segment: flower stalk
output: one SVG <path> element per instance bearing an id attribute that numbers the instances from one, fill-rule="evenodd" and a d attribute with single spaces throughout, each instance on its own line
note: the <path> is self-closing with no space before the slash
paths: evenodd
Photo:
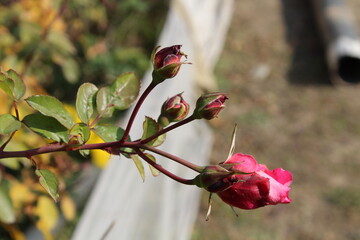
<path id="1" fill-rule="evenodd" d="M 156 163 L 149 158 L 138 148 L 134 148 L 135 152 L 145 161 L 152 166 L 167 176 L 176 181 L 183 184 L 190 185 L 194 185 L 194 183 L 193 179 L 185 179 L 178 176 L 172 173 L 165 169 L 160 165 Z"/>

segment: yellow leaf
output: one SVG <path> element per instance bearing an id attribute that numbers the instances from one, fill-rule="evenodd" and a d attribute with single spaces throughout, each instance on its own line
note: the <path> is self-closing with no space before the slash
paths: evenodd
<path id="1" fill-rule="evenodd" d="M 34 212 L 38 217 L 38 221 L 36 223 L 36 227 L 41 231 L 43 235 L 46 240 L 50 240 L 54 239 L 51 233 L 51 231 L 55 226 L 58 219 L 58 211 L 55 204 L 53 200 L 46 196 L 40 196 L 38 200 L 38 202 Z"/>
<path id="2" fill-rule="evenodd" d="M 104 168 L 108 163 L 110 158 L 110 154 L 102 150 L 91 150 L 92 160 L 93 164 L 100 168 Z"/>
<path id="3" fill-rule="evenodd" d="M 91 159 L 93 164 L 100 168 L 104 168 L 108 163 L 110 158 L 110 154 L 105 151 L 101 150 L 91 150 L 91 155 L 92 159 Z M 89 144 L 96 143 L 100 143 L 104 142 L 99 136 L 92 132 L 88 142 Z"/>
<path id="4" fill-rule="evenodd" d="M 24 203 L 33 201 L 35 196 L 34 195 L 26 185 L 18 182 L 16 182 L 12 184 L 10 189 L 9 192 L 10 197 L 12 201 L 13 205 L 16 210 L 19 210 L 22 206 Z"/>
<path id="5" fill-rule="evenodd" d="M 66 220 L 71 221 L 74 219 L 76 211 L 76 207 L 75 204 L 70 196 L 63 194 L 65 195 L 62 195 L 60 205 L 62 212 Z"/>
<path id="6" fill-rule="evenodd" d="M 7 113 L 8 113 L 9 108 L 10 104 L 10 99 L 9 101 L 8 95 L 6 95 L 4 91 L 0 90 L 0 100 L 2 107 L 0 109 L 0 115 Z"/>
<path id="7" fill-rule="evenodd" d="M 76 122 L 81 122 L 81 120 L 80 120 L 76 111 L 75 107 L 72 106 L 67 104 L 64 104 L 65 109 L 69 112 L 71 116 L 75 121 Z"/>

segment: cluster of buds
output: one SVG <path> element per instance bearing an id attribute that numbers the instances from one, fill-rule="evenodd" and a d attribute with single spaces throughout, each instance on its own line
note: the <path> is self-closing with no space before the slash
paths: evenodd
<path id="1" fill-rule="evenodd" d="M 226 203 L 232 206 L 243 209 L 253 209 L 264 206 L 292 202 L 289 197 L 290 185 L 292 181 L 292 176 L 290 172 L 279 168 L 270 171 L 264 164 L 258 164 L 252 156 L 239 153 L 237 153 L 221 164 L 207 166 L 203 168 L 199 167 L 200 174 L 192 180 L 192 184 L 205 189 L 211 193 L 215 193 Z M 205 94 L 198 98 L 194 111 L 191 117 L 185 119 L 189 111 L 189 104 L 182 98 L 182 94 L 178 94 L 165 101 L 162 107 L 158 122 L 164 127 L 168 125 L 172 122 L 178 122 L 177 127 L 190 121 L 188 120 L 201 119 L 210 120 L 217 117 L 219 113 L 225 108 L 225 102 L 228 98 L 224 93 L 216 92 Z M 173 78 L 178 72 L 182 64 L 181 59 L 185 54 L 180 51 L 181 45 L 174 45 L 154 52 L 152 59 L 154 68 L 153 73 L 153 81 L 157 84 L 168 78 Z M 178 160 L 186 165 L 186 161 Z"/>
<path id="2" fill-rule="evenodd" d="M 157 84 L 162 82 L 166 79 L 175 77 L 180 69 L 181 65 L 185 63 L 181 61 L 182 56 L 188 57 L 184 53 L 180 51 L 182 45 L 176 45 L 164 48 L 158 51 L 156 47 L 152 55 L 153 71 L 153 81 Z M 203 119 L 209 120 L 215 118 L 221 111 L 225 107 L 224 103 L 229 98 L 223 93 L 216 92 L 202 95 L 197 101 L 193 116 L 196 119 Z M 164 104 L 163 104 L 159 121 L 163 126 L 167 126 L 171 122 L 175 122 L 183 120 L 187 116 L 189 109 L 189 104 L 184 101 L 182 94 L 178 94 L 168 99 Z"/>

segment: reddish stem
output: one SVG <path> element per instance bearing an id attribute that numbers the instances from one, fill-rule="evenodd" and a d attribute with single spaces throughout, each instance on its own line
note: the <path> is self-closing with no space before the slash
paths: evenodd
<path id="1" fill-rule="evenodd" d="M 135 106 L 132 112 L 126 128 L 123 136 L 121 140 L 120 141 L 121 143 L 125 142 L 129 135 L 132 125 L 139 110 L 142 104 L 148 95 L 154 88 L 157 84 L 153 82 L 151 82 L 149 86 L 148 86 L 140 97 Z"/>
<path id="2" fill-rule="evenodd" d="M 161 150 L 147 145 L 139 144 L 138 147 L 155 153 L 172 160 L 197 172 L 201 173 L 203 169 L 203 167 L 197 165 L 187 161 L 184 159 L 178 157 L 166 152 Z"/>
<path id="3" fill-rule="evenodd" d="M 135 152 L 144 160 L 149 164 L 167 176 L 180 183 L 188 185 L 194 185 L 193 179 L 185 179 L 178 176 L 172 173 L 165 169 L 160 165 L 156 163 L 146 156 L 140 149 L 136 148 L 134 148 Z"/>
<path id="4" fill-rule="evenodd" d="M 62 151 L 68 151 L 68 145 L 60 144 L 56 143 L 58 144 L 51 144 L 47 145 L 37 148 L 28 150 L 20 151 L 0 151 L 0 159 L 5 158 L 20 157 L 24 157 L 29 158 L 32 156 L 46 153 Z"/>
<path id="5" fill-rule="evenodd" d="M 139 141 L 140 144 L 145 144 L 153 140 L 159 136 L 174 129 L 190 122 L 196 119 L 192 114 L 191 116 L 185 119 L 170 126 L 161 130 L 155 134 L 150 137 L 147 138 Z"/>

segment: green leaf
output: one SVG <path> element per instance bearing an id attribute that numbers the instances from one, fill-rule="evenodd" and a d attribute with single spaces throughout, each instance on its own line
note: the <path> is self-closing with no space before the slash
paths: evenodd
<path id="1" fill-rule="evenodd" d="M 80 71 L 78 63 L 72 58 L 68 57 L 62 62 L 62 64 L 61 65 L 64 76 L 66 80 L 70 83 L 76 83 L 79 79 Z"/>
<path id="2" fill-rule="evenodd" d="M 160 131 L 161 127 L 155 120 L 151 118 L 146 116 L 145 119 L 145 121 L 143 123 L 143 134 L 141 138 L 143 140 L 152 136 Z M 167 135 L 163 134 L 161 135 L 155 139 L 147 143 L 147 145 L 155 146 L 159 146 L 160 145 L 165 141 L 166 136 Z"/>
<path id="3" fill-rule="evenodd" d="M 52 49 L 63 56 L 67 56 L 72 55 L 76 52 L 76 50 L 72 43 L 67 36 L 66 32 L 58 31 L 50 31 L 48 35 L 47 36 L 47 40 L 50 45 L 50 49 Z"/>
<path id="4" fill-rule="evenodd" d="M 110 87 L 104 87 L 99 90 L 96 96 L 96 100 L 97 110 L 101 117 L 111 117 L 113 113 L 115 108 L 121 110 L 129 108 L 131 104 L 135 101 L 139 93 L 140 85 L 140 80 L 136 77 L 134 73 L 126 73 L 119 76 Z"/>
<path id="5" fill-rule="evenodd" d="M 14 98 L 12 90 L 13 88 L 13 83 L 9 82 L 8 78 L 7 77 L 4 73 L 0 72 L 0 88 L 3 89 L 3 90 L 10 98 L 12 101 Z"/>
<path id="6" fill-rule="evenodd" d="M 88 123 L 91 117 L 94 112 L 95 102 L 95 94 L 97 93 L 98 89 L 94 84 L 88 83 L 83 83 L 79 88 L 77 93 L 76 104 L 76 109 L 79 117 L 84 123 Z"/>
<path id="7" fill-rule="evenodd" d="M 111 117 L 113 113 L 114 109 L 114 105 L 112 104 L 111 103 L 110 88 L 108 87 L 102 87 L 98 92 L 96 96 L 96 100 L 97 110 L 99 114 L 101 114 L 102 117 Z"/>
<path id="8" fill-rule="evenodd" d="M 5 72 L 0 72 L 0 81 L 1 81 L 7 84 L 8 86 L 11 90 L 11 92 L 14 88 L 14 81 L 10 78 L 9 78 L 7 73 Z"/>
<path id="9" fill-rule="evenodd" d="M 0 146 L 1 146 L 5 143 L 8 138 L 6 137 L 9 137 L 2 134 L 0 134 Z"/>
<path id="10" fill-rule="evenodd" d="M 69 129 L 75 124 L 75 123 L 71 116 L 69 112 L 66 111 L 63 105 L 59 100 L 54 97 L 50 96 L 35 95 L 28 98 L 26 100 L 29 105 L 36 110 L 40 112 L 44 115 L 55 118 L 57 120 L 64 126 Z"/>
<path id="11" fill-rule="evenodd" d="M 18 170 L 20 167 L 19 159 L 15 158 L 2 158 L 4 159 L 0 159 L 0 164 L 4 166 L 14 170 Z"/>
<path id="12" fill-rule="evenodd" d="M 7 71 L 8 77 L 9 78 L 14 82 L 13 93 L 15 100 L 19 100 L 24 96 L 26 89 L 25 85 L 23 81 L 20 77 L 20 75 L 16 72 L 13 70 L 11 69 Z"/>
<path id="13" fill-rule="evenodd" d="M 1 179 L 0 190 L 0 222 L 8 224 L 14 223 L 16 219 L 15 216 L 15 212 L 9 196 L 7 187 L 4 183 L 6 182 L 2 180 Z"/>
<path id="14" fill-rule="evenodd" d="M 70 131 L 70 135 L 76 136 L 78 137 L 78 141 L 81 145 L 82 144 L 88 141 L 90 137 L 90 130 L 88 126 L 86 124 L 82 123 L 79 123 L 75 125 L 74 126 Z"/>
<path id="15" fill-rule="evenodd" d="M 144 167 L 140 158 L 136 155 L 131 155 L 131 158 L 133 161 L 138 170 L 141 177 L 144 182 L 145 180 L 145 174 Z"/>
<path id="16" fill-rule="evenodd" d="M 131 105 L 136 99 L 139 93 L 140 87 L 140 82 L 139 80 L 134 73 L 125 73 L 121 75 L 120 75 L 110 87 L 111 97 L 112 97 L 111 102 L 116 106 L 114 107 L 120 110 L 128 109 Z"/>
<path id="17" fill-rule="evenodd" d="M 17 130 L 21 127 L 21 122 L 18 121 L 15 117 L 10 114 L 2 114 L 4 115 L 0 115 L 0 134 L 1 134 L 5 135 L 13 132 Z"/>
<path id="18" fill-rule="evenodd" d="M 43 115 L 38 113 L 28 115 L 23 119 L 23 123 L 28 126 L 31 130 L 37 133 L 46 138 L 53 140 L 57 142 L 67 142 L 69 141 L 68 130 L 54 118 L 46 116 Z"/>
<path id="19" fill-rule="evenodd" d="M 90 150 L 86 149 L 84 150 L 79 150 L 80 154 L 84 157 L 85 157 L 89 156 L 90 152 Z"/>
<path id="20" fill-rule="evenodd" d="M 98 136 L 106 142 L 111 142 L 121 140 L 122 136 L 123 138 L 124 131 L 122 128 L 112 125 L 102 125 L 100 124 L 96 126 L 95 127 L 93 130 Z"/>
<path id="21" fill-rule="evenodd" d="M 160 171 L 155 168 L 151 165 L 149 163 L 149 167 L 151 172 L 154 177 L 158 176 L 160 173 Z M 146 156 L 154 162 L 156 163 L 156 158 L 152 155 L 148 153 L 145 153 Z"/>
<path id="22" fill-rule="evenodd" d="M 39 182 L 55 201 L 57 201 L 59 197 L 58 190 L 58 182 L 56 176 L 50 171 L 46 169 L 42 169 L 40 170 L 35 170 L 35 174 L 39 177 Z"/>

